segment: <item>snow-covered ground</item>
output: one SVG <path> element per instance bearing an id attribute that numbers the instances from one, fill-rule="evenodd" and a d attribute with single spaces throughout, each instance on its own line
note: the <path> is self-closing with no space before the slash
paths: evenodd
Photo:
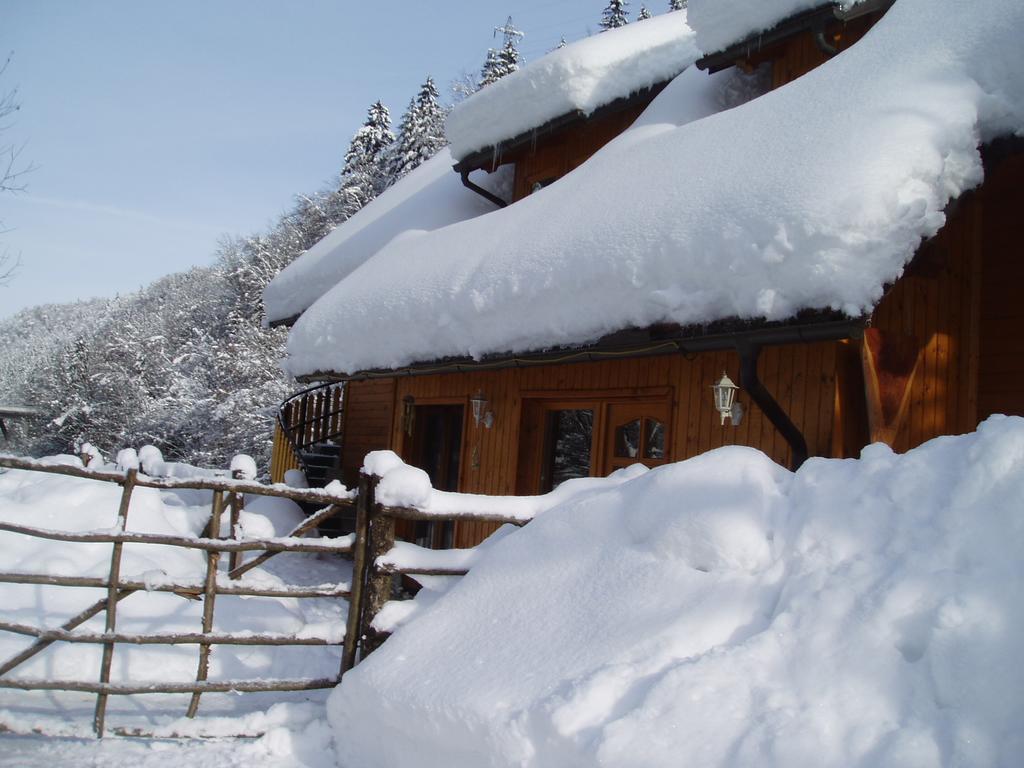
<path id="1" fill-rule="evenodd" d="M 195 721 L 183 718 L 190 696 L 173 694 L 110 697 L 107 712 L 107 727 L 202 736 L 252 735 L 250 742 L 143 742 L 113 738 L 100 746 L 90 737 L 95 695 L 66 692 L 29 692 L 0 689 L 0 724 L 14 733 L 0 734 L 0 765 L 92 764 L 163 765 L 186 758 L 196 765 L 321 765 L 331 739 L 323 719 L 324 691 L 284 693 L 204 694 Z M 111 529 L 116 521 L 121 488 L 110 483 L 36 472 L 0 469 L 0 521 L 41 528 L 74 531 Z M 347 602 L 331 598 L 297 599 L 219 595 L 216 602 L 214 632 L 297 633 L 335 638 L 343 635 Z M 340 647 L 218 646 L 211 653 L 210 679 L 331 678 L 338 674 Z M 112 545 L 48 541 L 0 532 L 0 571 L 107 577 Z M 210 491 L 135 489 L 128 515 L 127 531 L 199 536 L 209 519 Z M 5 584 L 0 585 L 0 616 L 6 622 L 54 628 L 107 594 L 101 589 Z M 163 592 L 137 592 L 118 603 L 118 632 L 142 634 L 201 630 L 203 602 Z M 111 682 L 188 682 L 196 678 L 198 646 L 116 645 Z M 121 578 L 155 584 L 165 581 L 202 583 L 207 562 L 204 551 L 128 543 L 124 547 Z M 249 572 L 235 583 L 269 587 L 287 584 L 333 586 L 350 580 L 350 564 L 338 558 L 286 552 Z M 10 673 L 9 677 L 53 678 L 97 682 L 102 645 L 56 643 Z M 249 496 L 240 522 L 244 536 L 258 538 L 286 535 L 305 516 L 291 500 Z M 33 642 L 31 638 L 0 631 L 0 659 L 6 660 Z M 81 626 L 82 631 L 103 632 L 103 613 Z M 34 729 L 64 737 L 54 741 L 28 736 Z M 191 472 L 185 465 L 164 466 L 180 477 Z M 48 460 L 81 465 L 76 456 Z"/>
<path id="2" fill-rule="evenodd" d="M 794 475 L 751 448 L 730 447 L 650 471 L 555 506 L 493 545 L 446 595 L 427 594 L 429 604 L 347 677 L 327 704 L 341 766 L 367 768 L 516 766 L 522 768 L 702 766 L 778 768 L 844 766 L 1018 766 L 1024 764 L 1024 669 L 1018 659 L 1024 620 L 1024 418 L 991 417 L 972 435 L 939 438 L 901 456 L 879 443 L 867 448 L 859 460 L 811 459 Z"/>
<path id="3" fill-rule="evenodd" d="M 180 719 L 186 697 L 153 696 L 111 700 L 110 721 L 166 733 L 253 734 L 248 740 L 89 739 L 92 696 L 3 693 L 0 722 L 25 733 L 38 726 L 63 738 L 0 734 L 0 765 L 283 766 L 362 768 L 641 766 L 799 767 L 804 766 L 1015 766 L 1024 764 L 1024 669 L 1017 661 L 1024 611 L 1024 418 L 994 416 L 969 435 L 939 438 L 903 455 L 873 444 L 856 460 L 812 459 L 793 474 L 752 449 L 729 447 L 652 471 L 635 466 L 608 479 L 578 481 L 559 497 L 505 501 L 504 513 L 535 519 L 521 530 L 509 526 L 466 560 L 469 576 L 435 580 L 401 616 L 394 635 L 329 696 L 205 696 L 197 721 Z M 10 472 L 0 475 L 0 515 L 51 527 L 90 528 L 107 524 L 118 495 L 84 487 L 83 481 Z M 307 649 L 291 660 L 263 650 L 216 649 L 215 673 L 326 675 L 336 670 L 337 654 Z M 249 626 L 286 631 L 343 619 L 339 602 L 305 608 L 276 600 L 258 611 L 223 598 L 225 629 Z M 3 542 L 0 567 L 90 573 L 105 569 L 106 552 L 71 553 L 69 546 Z M 156 491 L 139 497 L 132 528 L 183 532 L 200 530 L 206 500 Z M 383 453 L 370 457 L 395 499 L 422 497 L 431 508 L 475 508 L 487 499 L 436 494 L 417 472 Z M 195 653 L 118 648 L 115 677 L 161 678 L 194 673 Z M 145 593 L 123 603 L 126 624 L 142 628 L 195 623 L 198 607 L 178 597 Z M 44 587 L 4 588 L 4 616 L 55 623 L 74 607 Z M 320 582 L 337 575 L 336 564 L 296 554 L 272 560 L 260 578 Z M 74 646 L 48 650 L 42 672 L 95 679 L 96 653 Z M 152 559 L 129 545 L 125 571 L 194 574 L 200 564 L 170 552 Z M 391 558 L 402 562 L 420 554 L 397 549 Z M 20 642 L 3 638 L 5 657 Z"/>

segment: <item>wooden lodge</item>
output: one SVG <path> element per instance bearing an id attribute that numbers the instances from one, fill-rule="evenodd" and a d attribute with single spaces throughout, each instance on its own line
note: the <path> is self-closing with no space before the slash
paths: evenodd
<path id="1" fill-rule="evenodd" d="M 758 448 L 784 466 L 797 466 L 808 456 L 853 457 L 870 442 L 881 441 L 902 452 L 934 437 L 970 431 L 991 413 L 1024 414 L 1024 306 L 1012 298 L 1024 278 L 1017 214 L 1024 209 L 1024 147 L 1020 140 L 1001 139 L 983 148 L 985 184 L 951 203 L 944 228 L 924 245 L 868 318 L 852 319 L 826 313 L 803 313 L 787 323 L 718 323 L 702 328 L 657 327 L 615 334 L 591 346 L 477 360 L 439 360 L 390 371 L 368 371 L 341 377 L 345 392 L 314 390 L 285 408 L 275 439 L 274 480 L 301 461 L 299 453 L 333 438 L 338 476 L 351 485 L 368 450 L 391 449 L 429 473 L 436 488 L 498 495 L 543 493 L 570 476 L 602 475 L 637 461 L 652 466 L 685 459 L 727 444 Z M 461 160 L 455 172 L 515 164 L 514 197 L 510 204 L 566 174 L 627 127 L 661 89 L 655 86 L 586 117 L 573 114 Z M 713 72 L 728 67 L 770 67 L 772 88 L 782 87 L 857 42 L 885 12 L 885 4 L 873 3 L 851 18 L 830 4 L 780 23 L 775 29 L 700 60 L 696 66 Z M 743 415 L 738 424 L 722 419 L 712 400 L 712 387 L 725 372 L 738 383 Z M 472 546 L 493 529 L 477 522 L 427 534 L 437 543 Z M 332 426 L 319 426 L 327 413 Z"/>

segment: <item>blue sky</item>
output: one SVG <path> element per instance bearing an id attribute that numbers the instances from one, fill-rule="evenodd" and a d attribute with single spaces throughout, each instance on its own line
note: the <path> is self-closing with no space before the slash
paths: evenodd
<path id="1" fill-rule="evenodd" d="M 0 85 L 2 92 L 17 88 L 21 109 L 5 128 L 0 143 L 24 144 L 23 159 L 35 165 L 24 194 L 0 197 L 1 247 L 20 254 L 23 264 L 13 283 L 0 289 L 0 318 L 31 305 L 131 292 L 163 274 L 210 263 L 219 237 L 260 231 L 289 206 L 293 194 L 315 191 L 336 172 L 345 149 L 371 101 L 382 98 L 396 120 L 427 74 L 443 89 L 464 71 L 476 73 L 492 40 L 492 29 L 510 15 L 526 35 L 521 49 L 529 61 L 555 46 L 563 34 L 570 42 L 596 29 L 605 0 L 454 0 L 431 3 L 396 0 L 386 3 L 358 3 L 339 0 L 2 0 L 0 7 L 0 54 L 14 54 Z M 666 11 L 667 1 L 650 4 L 655 14 Z"/>

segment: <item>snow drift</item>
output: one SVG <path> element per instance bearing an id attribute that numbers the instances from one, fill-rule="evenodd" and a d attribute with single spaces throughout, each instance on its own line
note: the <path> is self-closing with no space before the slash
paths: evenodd
<path id="1" fill-rule="evenodd" d="M 667 90 L 651 106 L 667 116 L 673 103 L 682 105 L 680 122 L 631 140 L 612 142 L 560 181 L 504 209 L 419 236 L 392 241 L 327 293 L 302 316 L 289 338 L 287 364 L 292 374 L 399 367 L 417 361 L 581 344 L 622 329 L 669 321 L 687 326 L 730 318 L 785 320 L 803 309 L 832 308 L 856 317 L 870 311 L 925 238 L 942 227 L 948 202 L 982 181 L 979 143 L 1024 127 L 1024 82 L 1019 34 L 1024 27 L 1024 6 L 1016 0 L 900 0 L 862 41 L 799 80 L 735 108 L 695 120 L 688 104 L 705 98 L 712 78 L 678 77 L 686 87 Z"/>
<path id="2" fill-rule="evenodd" d="M 365 767 L 623 766 L 1006 766 L 1024 763 L 1024 671 L 1017 659 L 1024 623 L 1024 418 L 991 417 L 973 435 L 938 438 L 902 456 L 879 444 L 866 448 L 860 460 L 811 459 L 794 475 L 754 450 L 732 447 L 651 471 L 607 490 L 551 509 L 493 546 L 463 581 L 399 631 L 345 679 L 328 702 L 340 763 Z"/>

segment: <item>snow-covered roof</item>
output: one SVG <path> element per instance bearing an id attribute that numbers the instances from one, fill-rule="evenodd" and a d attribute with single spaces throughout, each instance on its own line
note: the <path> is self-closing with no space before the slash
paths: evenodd
<path id="1" fill-rule="evenodd" d="M 598 108 L 645 88 L 671 80 L 699 57 L 693 33 L 687 25 L 685 10 L 661 15 L 592 36 L 557 49 L 477 92 L 454 109 L 447 120 L 446 133 L 456 160 L 541 126 L 551 120 L 573 112 L 589 114 Z"/>
<path id="2" fill-rule="evenodd" d="M 294 326 L 288 345 L 288 368 L 295 375 L 395 367 L 444 357 L 525 351 L 588 343 L 614 331 L 666 322 L 688 326 L 733 318 L 787 320 L 803 309 L 835 309 L 857 317 L 871 310 L 920 245 L 944 224 L 946 204 L 983 179 L 979 144 L 999 135 L 1024 132 L 1024 78 L 1018 37 L 1024 29 L 1024 5 L 1017 0 L 898 0 L 869 36 L 804 77 L 740 106 L 716 112 L 732 84 L 733 69 L 712 76 L 689 68 L 658 96 L 640 122 L 563 179 L 509 207 L 426 234 L 389 243 L 316 302 Z"/>
<path id="3" fill-rule="evenodd" d="M 833 5 L 845 10 L 864 3 L 866 0 L 691 0 L 688 4 L 689 23 L 696 33 L 696 43 L 703 52 L 709 54 L 718 52 L 740 41 L 769 30 L 781 21 L 803 12 L 827 5 Z"/>
<path id="4" fill-rule="evenodd" d="M 267 319 L 271 322 L 289 320 L 298 315 L 351 272 L 398 235 L 413 237 L 417 234 L 480 215 L 493 209 L 494 205 L 463 186 L 460 179 L 451 169 L 453 161 L 448 149 L 443 149 L 437 155 L 414 170 L 332 231 L 282 271 L 265 289 L 264 300 Z M 478 184 L 498 194 L 509 194 L 501 186 L 505 180 L 500 173 L 483 178 Z"/>

